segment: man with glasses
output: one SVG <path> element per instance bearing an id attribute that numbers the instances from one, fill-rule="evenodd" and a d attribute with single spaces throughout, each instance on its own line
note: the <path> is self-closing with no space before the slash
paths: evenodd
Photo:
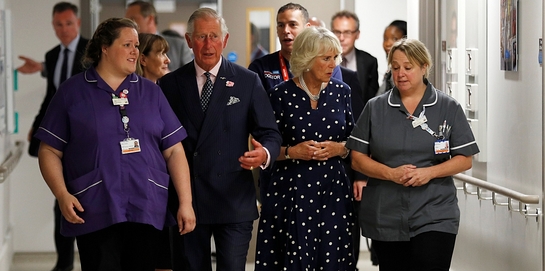
<path id="1" fill-rule="evenodd" d="M 343 61 L 341 65 L 358 73 L 358 78 L 361 85 L 362 96 L 364 97 L 364 104 L 371 98 L 374 97 L 379 87 L 378 80 L 378 63 L 376 58 L 364 51 L 355 48 L 355 42 L 359 37 L 360 33 L 359 28 L 360 24 L 358 16 L 354 13 L 346 10 L 335 13 L 331 21 L 331 30 L 340 40 L 343 51 Z"/>

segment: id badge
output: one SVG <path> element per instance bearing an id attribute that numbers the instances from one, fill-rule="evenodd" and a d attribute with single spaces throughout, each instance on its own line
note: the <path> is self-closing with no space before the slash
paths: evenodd
<path id="1" fill-rule="evenodd" d="M 127 105 L 129 104 L 128 99 L 129 98 L 114 98 L 112 99 L 113 105 Z"/>
<path id="2" fill-rule="evenodd" d="M 435 150 L 435 154 L 443 154 L 448 153 L 450 152 L 449 145 L 449 141 L 447 140 L 438 140 L 440 141 L 436 141 L 435 144 L 434 148 Z"/>
<path id="3" fill-rule="evenodd" d="M 427 119 L 425 115 L 424 116 L 417 118 L 416 118 L 412 121 L 412 125 L 414 129 L 415 128 L 422 125 L 423 124 L 427 122 Z"/>
<path id="4" fill-rule="evenodd" d="M 140 145 L 138 139 L 131 138 L 127 138 L 120 142 L 122 154 L 127 154 L 139 152 L 141 151 Z"/>

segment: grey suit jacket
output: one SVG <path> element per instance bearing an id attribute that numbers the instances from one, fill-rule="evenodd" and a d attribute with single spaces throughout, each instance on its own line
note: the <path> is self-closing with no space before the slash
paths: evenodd
<path id="1" fill-rule="evenodd" d="M 188 63 L 193 59 L 193 55 L 191 50 L 187 44 L 186 40 L 176 37 L 164 35 L 163 36 L 169 45 L 169 51 L 166 53 L 170 60 L 169 69 L 173 71 L 179 68 Z"/>

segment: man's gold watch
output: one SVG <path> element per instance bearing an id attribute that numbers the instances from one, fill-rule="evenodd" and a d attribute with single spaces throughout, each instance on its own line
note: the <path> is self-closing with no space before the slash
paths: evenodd
<path id="1" fill-rule="evenodd" d="M 285 149 L 285 154 L 284 152 L 285 156 L 285 159 L 291 159 L 288 153 L 288 150 L 290 146 L 288 145 Z"/>

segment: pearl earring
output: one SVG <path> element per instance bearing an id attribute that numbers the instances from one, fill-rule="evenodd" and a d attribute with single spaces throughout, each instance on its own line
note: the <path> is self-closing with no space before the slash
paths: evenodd
<path id="1" fill-rule="evenodd" d="M 309 72 L 310 69 L 308 68 L 307 67 L 306 72 Z"/>

